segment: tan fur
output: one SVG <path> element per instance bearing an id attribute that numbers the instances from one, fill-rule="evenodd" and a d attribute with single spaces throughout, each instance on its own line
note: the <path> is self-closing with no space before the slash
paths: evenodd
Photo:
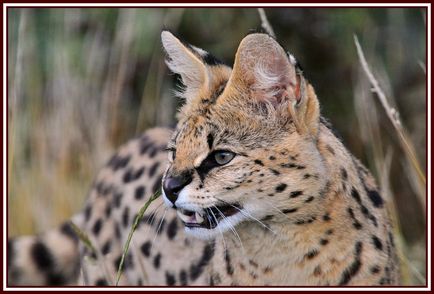
<path id="1" fill-rule="evenodd" d="M 228 81 L 226 88 L 214 104 L 204 106 L 200 99 L 213 95 L 211 91 L 199 93 L 184 112 L 175 134 L 176 158 L 171 164 L 167 175 L 174 176 L 184 171 L 197 169 L 210 151 L 206 143 L 207 134 L 213 133 L 217 142 L 221 133 L 226 133 L 225 143 L 211 149 L 227 149 L 244 156 L 236 156 L 229 164 L 208 173 L 204 181 L 194 175 L 192 183 L 184 188 L 186 196 L 175 203 L 179 207 L 194 210 L 217 205 L 221 199 L 229 203 L 241 203 L 252 217 L 234 227 L 239 236 L 230 231 L 220 234 L 216 233 L 216 253 L 211 270 L 221 284 L 249 285 L 374 285 L 397 282 L 395 254 L 388 236 L 390 226 L 384 206 L 376 208 L 368 198 L 366 184 L 372 182 L 370 175 L 362 174 L 354 159 L 329 129 L 319 122 L 319 104 L 312 86 L 306 82 L 300 72 L 296 80 L 296 70 L 286 58 L 283 50 L 273 39 L 266 35 L 254 34 L 245 38 L 240 44 L 232 73 L 224 72 Z M 270 75 L 270 85 L 264 86 L 264 73 L 258 73 L 258 63 L 264 72 Z M 230 265 L 234 269 L 228 273 L 225 251 L 230 252 Z M 285 193 L 279 193 L 274 190 L 283 182 L 286 186 Z M 373 236 L 380 239 L 382 249 L 375 248 Z M 301 190 L 302 195 L 293 199 L 288 195 Z M 371 267 L 380 267 L 379 273 L 371 273 Z M 300 166 L 289 168 L 281 167 L 289 163 Z M 199 133 L 192 131 L 203 125 L 203 131 Z M 379 279 L 387 271 L 387 281 Z M 288 209 L 292 211 L 286 215 L 280 212 Z M 348 180 L 341 177 L 344 169 Z M 357 192 L 358 196 L 351 196 L 354 188 Z M 268 86 L 274 92 L 270 96 Z M 266 275 L 270 268 L 274 273 Z"/>
<path id="2" fill-rule="evenodd" d="M 182 96 L 187 100 L 178 113 L 178 125 L 173 133 L 165 129 L 153 129 L 124 145 L 100 172 L 90 193 L 84 211 L 74 222 L 87 234 L 98 251 L 94 254 L 80 244 L 81 266 L 80 285 L 113 285 L 120 255 L 136 213 L 161 182 L 187 171 L 192 175 L 191 181 L 182 189 L 175 202 L 177 208 L 200 212 L 223 203 L 238 204 L 242 211 L 224 219 L 213 229 L 185 229 L 175 209 L 164 206 L 163 202 L 173 207 L 165 194 L 151 204 L 132 240 L 120 285 L 249 285 L 320 286 L 353 285 L 399 285 L 399 270 L 385 202 L 381 197 L 371 175 L 349 152 L 320 118 L 320 107 L 315 91 L 276 41 L 264 34 L 250 34 L 241 43 L 236 55 L 234 69 L 218 63 L 206 64 L 207 52 L 194 47 L 186 47 L 170 33 L 164 31 L 162 36 L 170 67 L 181 76 L 186 89 Z M 74 242 L 43 237 L 16 240 L 10 244 L 14 252 L 9 270 L 21 274 L 21 279 L 9 279 L 10 284 L 47 284 L 52 270 L 39 272 L 29 254 L 35 241 L 42 239 L 56 263 L 65 265 L 77 248 Z M 229 162 L 200 173 L 203 163 L 215 150 L 230 150 L 236 156 Z M 164 150 L 167 145 L 170 150 L 168 163 Z M 59 247 L 70 247 L 65 254 Z M 68 281 L 78 277 L 69 273 Z"/>

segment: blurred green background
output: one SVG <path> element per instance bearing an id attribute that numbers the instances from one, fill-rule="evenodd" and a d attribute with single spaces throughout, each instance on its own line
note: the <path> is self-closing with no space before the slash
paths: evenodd
<path id="1" fill-rule="evenodd" d="M 151 126 L 175 124 L 174 114 L 180 101 L 173 97 L 174 76 L 167 71 L 159 38 L 162 28 L 169 29 L 182 39 L 212 53 L 231 65 L 239 42 L 250 30 L 261 28 L 257 10 L 253 8 L 220 9 L 172 8 L 110 9 L 54 8 L 16 9 L 8 8 L 8 228 L 10 236 L 40 232 L 58 224 L 80 210 L 93 177 L 117 146 Z M 421 8 L 274 8 L 265 10 L 280 43 L 295 56 L 303 67 L 305 75 L 315 87 L 321 103 L 322 114 L 329 119 L 341 135 L 345 144 L 375 175 L 397 216 L 395 223 L 398 242 L 402 250 L 403 272 L 405 284 L 424 284 L 426 263 L 425 232 L 425 188 L 416 177 L 399 143 L 397 133 L 392 127 L 360 67 L 353 39 L 357 35 L 373 71 L 390 102 L 399 111 L 402 123 L 406 128 L 422 168 L 426 168 L 426 10 Z"/>

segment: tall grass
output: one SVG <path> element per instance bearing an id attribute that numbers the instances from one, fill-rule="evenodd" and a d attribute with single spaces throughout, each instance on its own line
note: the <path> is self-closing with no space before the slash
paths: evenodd
<path id="1" fill-rule="evenodd" d="M 399 138 L 399 144 L 406 158 L 402 163 L 404 169 L 408 171 L 410 175 L 409 179 L 414 192 L 406 196 L 408 201 L 419 201 L 424 213 L 426 208 L 426 195 L 425 190 L 426 178 L 415 152 L 415 148 L 407 133 L 405 126 L 401 122 L 398 109 L 390 105 L 397 105 L 391 98 L 387 97 L 369 66 L 357 37 L 355 35 L 354 40 L 357 53 L 363 74 L 359 73 L 356 83 L 354 96 L 356 113 L 363 142 L 371 154 L 369 154 L 373 162 L 373 167 L 379 181 L 383 196 L 387 199 L 388 208 L 394 228 L 402 279 L 404 284 L 409 285 L 414 284 L 425 285 L 426 281 L 424 268 L 419 265 L 426 263 L 425 256 L 409 256 L 415 247 L 422 247 L 426 251 L 425 243 L 421 242 L 411 245 L 407 244 L 402 232 L 395 199 L 391 187 L 390 176 L 391 162 L 395 146 L 386 145 L 383 138 L 388 135 L 381 129 L 379 116 L 387 116 L 395 131 L 395 135 Z M 373 101 L 376 97 L 380 101 L 381 109 L 379 109 Z M 382 69 L 383 76 L 380 80 L 388 81 Z"/>
<path id="2" fill-rule="evenodd" d="M 80 210 L 94 175 L 116 146 L 152 125 L 158 113 L 171 112 L 173 103 L 166 101 L 164 108 L 156 103 L 163 84 L 164 64 L 159 43 L 159 34 L 164 19 L 180 19 L 179 11 L 137 11 L 133 9 L 122 9 L 115 17 L 109 14 L 103 17 L 114 17 L 113 21 L 100 17 L 101 23 L 92 24 L 101 12 L 97 10 L 59 10 L 54 13 L 36 9 L 22 9 L 12 11 L 9 20 L 10 34 L 17 39 L 10 42 L 9 53 L 9 128 L 8 147 L 9 151 L 9 231 L 13 234 L 25 234 L 51 227 Z M 134 93 L 128 93 L 130 80 L 140 57 L 146 49 L 152 52 L 151 67 L 163 69 L 151 74 L 144 86 L 139 87 L 143 89 L 141 105 L 131 97 Z M 158 118 L 163 125 L 173 120 L 167 115 Z M 105 25 L 114 25 L 113 36 Z M 137 109 L 146 114 L 146 120 L 142 118 Z M 83 26 L 91 26 L 82 34 Z M 18 32 L 12 31 L 17 26 Z"/>
<path id="3" fill-rule="evenodd" d="M 8 115 L 8 229 L 11 236 L 39 232 L 58 224 L 80 210 L 93 179 L 100 167 L 117 146 L 151 126 L 172 124 L 177 103 L 171 93 L 173 78 L 167 73 L 159 37 L 162 28 L 170 29 L 191 43 L 207 49 L 230 64 L 239 41 L 250 29 L 258 28 L 265 17 L 259 18 L 257 9 L 10 9 L 8 20 Z M 422 180 L 423 168 L 412 169 L 417 160 L 423 167 L 426 161 L 425 136 L 426 109 L 424 43 L 425 39 L 423 11 L 407 9 L 266 9 L 268 24 L 274 30 L 278 40 L 294 54 L 303 66 L 306 76 L 315 86 L 321 101 L 322 111 L 342 134 L 346 144 L 374 173 L 395 213 L 394 221 L 404 264 L 406 284 L 422 284 L 425 274 L 425 240 L 423 216 L 425 209 L 425 188 Z M 354 32 L 359 35 L 375 77 L 391 106 L 400 111 L 401 126 L 406 126 L 405 141 L 414 145 L 411 149 L 401 148 L 401 140 L 378 99 L 370 92 L 371 84 L 361 71 L 352 41 Z M 403 159 L 411 153 L 410 160 Z"/>

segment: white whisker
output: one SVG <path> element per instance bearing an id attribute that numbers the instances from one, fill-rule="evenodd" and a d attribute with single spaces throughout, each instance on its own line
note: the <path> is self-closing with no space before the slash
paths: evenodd
<path id="1" fill-rule="evenodd" d="M 243 244 L 239 235 L 236 230 L 234 226 L 228 222 L 227 222 L 229 226 L 230 229 L 238 239 L 243 252 L 243 255 L 245 255 L 245 252 Z M 226 217 L 221 211 L 217 206 L 213 205 L 214 209 L 215 207 L 216 209 L 222 217 L 224 219 L 226 219 Z"/>
<path id="2" fill-rule="evenodd" d="M 164 211 L 163 215 L 158 226 L 156 230 L 155 235 L 151 244 L 151 250 L 153 247 L 153 245 L 161 228 L 163 222 L 168 209 L 167 206 Z"/>
<path id="3" fill-rule="evenodd" d="M 265 224 L 256 218 L 254 217 L 246 211 L 235 206 L 223 200 L 219 199 L 215 197 L 214 198 L 226 204 L 231 206 L 236 209 L 245 216 L 251 218 L 253 220 L 254 220 L 260 224 L 265 228 L 267 229 L 274 234 L 276 235 L 278 234 Z"/>
<path id="4" fill-rule="evenodd" d="M 273 205 L 270 201 L 264 198 L 260 199 L 264 201 L 264 203 L 268 204 L 271 208 L 275 209 L 278 213 L 285 217 L 285 218 L 289 219 L 291 218 L 287 216 L 289 215 L 284 214 L 282 210 Z"/>
<path id="5" fill-rule="evenodd" d="M 212 211 L 210 210 L 209 210 L 214 218 L 216 222 L 218 230 L 219 230 L 221 235 L 224 247 L 225 252 L 227 249 L 226 243 L 224 237 L 223 233 L 218 225 L 218 221 L 216 217 Z"/>

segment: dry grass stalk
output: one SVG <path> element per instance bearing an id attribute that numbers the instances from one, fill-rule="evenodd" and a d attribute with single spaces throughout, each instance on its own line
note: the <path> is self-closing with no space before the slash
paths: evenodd
<path id="1" fill-rule="evenodd" d="M 151 196 L 148 200 L 141 208 L 138 213 L 130 230 L 127 240 L 124 245 L 124 248 L 118 268 L 115 285 L 118 286 L 123 270 L 123 267 L 126 255 L 128 254 L 129 247 L 134 233 L 136 230 L 139 223 L 143 217 L 149 205 L 161 195 L 161 191 L 159 190 Z"/>
<path id="2" fill-rule="evenodd" d="M 354 40 L 356 47 L 360 63 L 365 73 L 369 80 L 372 87 L 372 90 L 376 93 L 378 98 L 388 117 L 396 131 L 401 145 L 403 149 L 405 154 L 408 158 L 411 165 L 418 175 L 419 185 L 424 186 L 426 185 L 426 178 L 424 173 L 421 168 L 420 164 L 417 158 L 414 147 L 411 141 L 408 136 L 406 131 L 401 122 L 399 116 L 399 112 L 393 107 L 389 103 L 385 95 L 378 82 L 372 73 L 365 58 L 363 51 L 356 36 L 354 36 Z M 426 207 L 425 195 L 418 195 L 418 199 L 421 203 L 423 207 Z"/>
<path id="3" fill-rule="evenodd" d="M 397 212 L 396 200 L 393 196 L 390 185 L 390 173 L 393 149 L 390 147 L 384 152 L 382 133 L 379 127 L 380 123 L 378 113 L 374 103 L 369 103 L 370 96 L 366 90 L 369 86 L 370 81 L 361 78 L 362 72 L 357 80 L 354 96 L 356 113 L 359 123 L 361 137 L 366 147 L 368 153 L 372 153 L 367 157 L 372 158 L 372 164 L 380 184 L 382 194 L 387 201 L 387 208 L 391 217 L 394 229 L 394 234 L 396 241 L 397 253 L 400 261 L 400 265 L 402 281 L 404 285 L 425 284 L 425 278 L 418 269 L 409 259 L 409 249 L 405 241 L 401 230 L 401 226 Z M 382 78 L 387 80 L 387 77 Z M 408 168 L 405 170 L 412 170 Z"/>
<path id="4" fill-rule="evenodd" d="M 276 36 L 272 27 L 269 22 L 267 17 L 263 8 L 259 8 L 257 9 L 261 20 L 261 25 L 264 30 L 271 36 L 274 38 L 276 38 Z"/>

